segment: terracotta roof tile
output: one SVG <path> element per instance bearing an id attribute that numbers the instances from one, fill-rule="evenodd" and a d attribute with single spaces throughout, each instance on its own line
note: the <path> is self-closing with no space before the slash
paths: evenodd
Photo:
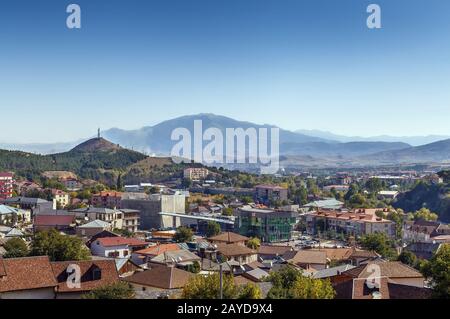
<path id="1" fill-rule="evenodd" d="M 118 246 L 126 245 L 131 246 L 141 246 L 148 245 L 148 243 L 144 241 L 133 238 L 128 238 L 122 237 L 118 236 L 120 237 L 110 237 L 98 238 L 96 241 L 100 243 L 101 245 L 105 247 Z"/>
<path id="2" fill-rule="evenodd" d="M 216 242 L 236 243 L 237 242 L 247 241 L 250 239 L 249 238 L 236 233 L 230 232 L 225 232 L 218 235 L 208 238 L 208 240 Z"/>
<path id="3" fill-rule="evenodd" d="M 116 267 L 115 260 L 96 260 L 94 261 L 79 261 L 57 262 L 52 262 L 51 265 L 53 273 L 58 283 L 58 292 L 90 291 L 96 288 L 115 283 L 119 281 L 119 276 Z M 80 288 L 70 288 L 67 284 L 67 280 L 68 276 L 67 269 L 70 265 L 76 265 L 80 267 L 81 277 Z M 99 276 L 97 279 L 94 275 L 95 271 L 99 271 Z"/>
<path id="4" fill-rule="evenodd" d="M 0 292 L 35 289 L 42 288 L 55 287 L 57 283 L 53 274 L 50 262 L 48 256 L 43 256 L 41 257 L 26 257 L 22 258 L 0 259 L 0 285 Z"/>
<path id="5" fill-rule="evenodd" d="M 159 288 L 166 289 L 173 289 L 182 288 L 187 282 L 194 274 L 174 267 L 170 267 L 159 265 L 154 265 L 151 269 L 141 272 L 137 272 L 133 275 L 122 280 L 140 285 Z"/>

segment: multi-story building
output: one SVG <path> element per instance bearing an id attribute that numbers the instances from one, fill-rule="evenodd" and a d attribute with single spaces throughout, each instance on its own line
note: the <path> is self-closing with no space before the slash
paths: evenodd
<path id="1" fill-rule="evenodd" d="M 122 205 L 123 209 L 131 209 L 140 211 L 140 229 L 146 230 L 153 229 L 168 228 L 173 226 L 177 227 L 181 225 L 180 218 L 168 216 L 161 216 L 160 212 L 185 214 L 185 195 L 177 192 L 178 193 L 167 195 L 169 194 L 153 194 L 144 198 L 141 196 L 135 198 L 131 197 L 124 198 L 122 201 Z"/>
<path id="2" fill-rule="evenodd" d="M 356 236 L 361 236 L 376 233 L 383 233 L 390 237 L 395 236 L 395 223 L 389 220 L 377 216 L 376 212 L 381 209 L 356 209 L 351 211 L 333 210 L 335 211 L 318 211 L 309 213 L 306 215 L 307 227 L 307 231 L 312 234 L 316 234 L 319 232 L 325 232 L 330 231 L 339 234 L 341 233 Z"/>
<path id="3" fill-rule="evenodd" d="M 138 231 L 138 228 L 140 224 L 140 212 L 139 210 L 129 209 L 120 209 L 123 214 L 123 220 L 122 229 L 133 233 Z"/>
<path id="4" fill-rule="evenodd" d="M 201 180 L 206 179 L 209 173 L 209 170 L 205 168 L 186 168 L 183 175 L 185 179 L 192 180 Z"/>
<path id="5" fill-rule="evenodd" d="M 93 207 L 84 208 L 76 209 L 72 211 L 77 219 L 83 219 L 86 221 L 93 221 L 98 220 L 106 222 L 111 224 L 112 229 L 123 229 L 123 217 L 124 213 L 118 209 L 114 209 Z"/>
<path id="6" fill-rule="evenodd" d="M 13 173 L 7 172 L 0 172 L 0 199 L 4 199 L 12 197 L 13 191 Z"/>
<path id="7" fill-rule="evenodd" d="M 258 237 L 264 242 L 274 242 L 289 241 L 292 237 L 292 233 L 298 217 L 298 213 L 293 211 L 282 211 L 270 209 L 257 209 L 249 206 L 245 206 L 236 210 L 236 224 L 235 229 L 238 229 L 240 234 L 249 237 Z"/>
<path id="8" fill-rule="evenodd" d="M 66 188 L 70 191 L 76 191 L 81 189 L 82 187 L 82 185 L 77 179 L 73 178 L 66 178 L 68 179 L 64 179 L 61 181 Z"/>
<path id="9" fill-rule="evenodd" d="M 288 190 L 287 188 L 275 185 L 257 185 L 255 188 L 255 200 L 261 203 L 263 203 L 267 205 L 275 201 L 280 201 L 280 202 L 284 201 L 288 199 Z"/>
<path id="10" fill-rule="evenodd" d="M 52 189 L 51 192 L 52 192 L 53 200 L 56 202 L 54 203 L 58 205 L 61 207 L 65 207 L 69 205 L 70 201 L 69 194 L 61 190 L 56 189 Z"/>
<path id="11" fill-rule="evenodd" d="M 121 201 L 123 193 L 114 191 L 103 191 L 98 194 L 93 195 L 92 198 L 91 203 L 92 201 L 92 206 L 96 207 L 100 207 L 113 209 L 117 209 L 121 208 Z"/>

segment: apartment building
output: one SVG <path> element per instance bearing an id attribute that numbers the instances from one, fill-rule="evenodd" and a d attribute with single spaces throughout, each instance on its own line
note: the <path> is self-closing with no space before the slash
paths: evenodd
<path id="1" fill-rule="evenodd" d="M 376 212 L 381 209 L 355 209 L 351 211 L 336 210 L 334 211 L 318 211 L 310 213 L 306 215 L 307 227 L 308 232 L 312 234 L 316 234 L 319 232 L 333 231 L 337 234 L 342 233 L 355 236 L 361 236 L 376 233 L 383 233 L 390 237 L 395 236 L 395 223 L 389 220 L 377 216 Z"/>
<path id="2" fill-rule="evenodd" d="M 13 181 L 14 183 L 13 177 L 14 177 L 13 173 L 7 172 L 0 172 L 0 199 L 6 199 L 12 197 L 13 193 Z"/>
<path id="3" fill-rule="evenodd" d="M 93 194 L 91 202 L 93 207 L 100 207 L 113 209 L 117 209 L 121 208 L 121 201 L 123 193 L 114 191 L 103 191 L 98 194 Z"/>
<path id="4" fill-rule="evenodd" d="M 254 196 L 256 201 L 268 205 L 272 202 L 276 201 L 280 201 L 280 202 L 284 201 L 288 199 L 288 189 L 280 186 L 274 185 L 257 185 L 255 188 L 255 192 Z"/>

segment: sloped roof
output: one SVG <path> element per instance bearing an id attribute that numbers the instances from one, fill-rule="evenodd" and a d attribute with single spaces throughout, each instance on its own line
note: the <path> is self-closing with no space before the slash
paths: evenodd
<path id="1" fill-rule="evenodd" d="M 44 215 L 40 214 L 35 216 L 34 223 L 35 226 L 68 226 L 72 224 L 74 220 L 74 216 L 72 215 Z"/>
<path id="2" fill-rule="evenodd" d="M 146 242 L 138 239 L 132 238 L 128 238 L 117 236 L 119 237 L 109 237 L 99 238 L 95 241 L 98 241 L 103 247 L 120 246 L 124 245 L 133 246 L 143 246 L 149 244 Z"/>
<path id="3" fill-rule="evenodd" d="M 289 252 L 284 255 L 283 258 L 284 259 L 291 263 L 298 265 L 299 264 L 326 264 L 327 262 L 327 257 L 326 252 L 322 251 L 310 250 L 298 250 L 300 251 Z"/>
<path id="4" fill-rule="evenodd" d="M 91 228 L 106 228 L 110 226 L 111 225 L 107 222 L 99 220 L 96 220 L 92 221 L 83 225 L 77 227 L 80 228 L 84 229 Z"/>
<path id="5" fill-rule="evenodd" d="M 16 228 L 12 228 L 5 236 L 6 237 L 20 237 L 24 236 L 23 232 Z"/>
<path id="6" fill-rule="evenodd" d="M 132 283 L 145 286 L 166 289 L 175 289 L 184 287 L 187 282 L 194 274 L 174 267 L 169 267 L 161 265 L 155 265 L 151 269 L 141 272 L 137 272 L 133 275 L 125 278 L 122 280 Z"/>
<path id="7" fill-rule="evenodd" d="M 167 244 L 160 244 L 152 246 L 149 247 L 135 252 L 137 254 L 155 256 L 159 255 L 165 252 L 172 251 L 176 251 L 181 249 L 179 245 L 174 243 L 171 243 Z"/>
<path id="8" fill-rule="evenodd" d="M 230 232 L 225 232 L 218 235 L 208 238 L 208 240 L 216 242 L 236 243 L 237 242 L 247 241 L 250 239 L 249 238 L 236 233 Z"/>
<path id="9" fill-rule="evenodd" d="M 48 256 L 43 256 L 39 257 L 29 257 L 5 259 L 0 259 L 0 277 L 4 277 L 0 281 L 0 292 L 4 292 L 53 287 L 57 285 Z"/>
<path id="10" fill-rule="evenodd" d="M 162 263 L 179 263 L 191 261 L 200 261 L 201 258 L 195 254 L 187 250 L 184 250 L 180 249 L 182 250 L 171 251 L 167 251 L 151 259 L 151 262 Z"/>
<path id="11" fill-rule="evenodd" d="M 322 278 L 326 278 L 338 275 L 339 274 L 348 270 L 355 268 L 355 266 L 346 264 L 344 265 L 343 265 L 326 269 L 320 270 L 316 272 L 313 274 L 313 278 L 318 279 Z"/>
<path id="12" fill-rule="evenodd" d="M 265 277 L 269 276 L 269 273 L 259 268 L 255 268 L 257 269 L 254 269 L 245 273 L 244 276 L 248 277 L 246 278 L 250 277 L 250 279 L 253 279 L 257 281 L 260 281 Z"/>
<path id="13" fill-rule="evenodd" d="M 223 255 L 227 257 L 233 256 L 248 255 L 256 254 L 256 251 L 253 250 L 245 246 L 244 246 L 237 244 L 218 244 L 217 246 L 217 250 Z"/>
<path id="14" fill-rule="evenodd" d="M 290 246 L 283 246 L 265 245 L 261 245 L 258 249 L 258 254 L 265 255 L 282 255 L 289 251 L 293 250 L 294 249 Z"/>
<path id="15" fill-rule="evenodd" d="M 380 276 L 391 278 L 423 278 L 422 274 L 413 268 L 401 263 L 402 262 L 394 261 L 390 262 L 384 261 L 374 261 L 349 270 L 342 273 L 355 278 L 366 278 L 373 274 L 373 270 L 368 268 L 372 265 L 378 265 L 380 269 Z"/>
<path id="16" fill-rule="evenodd" d="M 58 283 L 58 287 L 57 288 L 58 292 L 90 291 L 96 288 L 115 283 L 119 281 L 119 276 L 116 268 L 116 264 L 115 260 L 97 260 L 93 261 L 76 261 L 56 262 L 52 262 L 51 265 L 53 273 Z M 80 288 L 72 288 L 68 286 L 67 281 L 68 276 L 67 269 L 70 265 L 77 265 L 80 269 L 81 273 Z M 100 278 L 94 280 L 93 273 L 94 270 L 100 270 Z"/>

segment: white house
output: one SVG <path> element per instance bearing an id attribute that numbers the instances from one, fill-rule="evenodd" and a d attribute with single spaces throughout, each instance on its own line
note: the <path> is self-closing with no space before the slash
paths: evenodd
<path id="1" fill-rule="evenodd" d="M 108 237 L 104 238 L 99 238 L 91 243 L 91 251 L 92 255 L 104 257 L 124 258 L 128 258 L 132 252 L 137 250 L 147 248 L 149 243 L 134 238 L 114 237 Z"/>

